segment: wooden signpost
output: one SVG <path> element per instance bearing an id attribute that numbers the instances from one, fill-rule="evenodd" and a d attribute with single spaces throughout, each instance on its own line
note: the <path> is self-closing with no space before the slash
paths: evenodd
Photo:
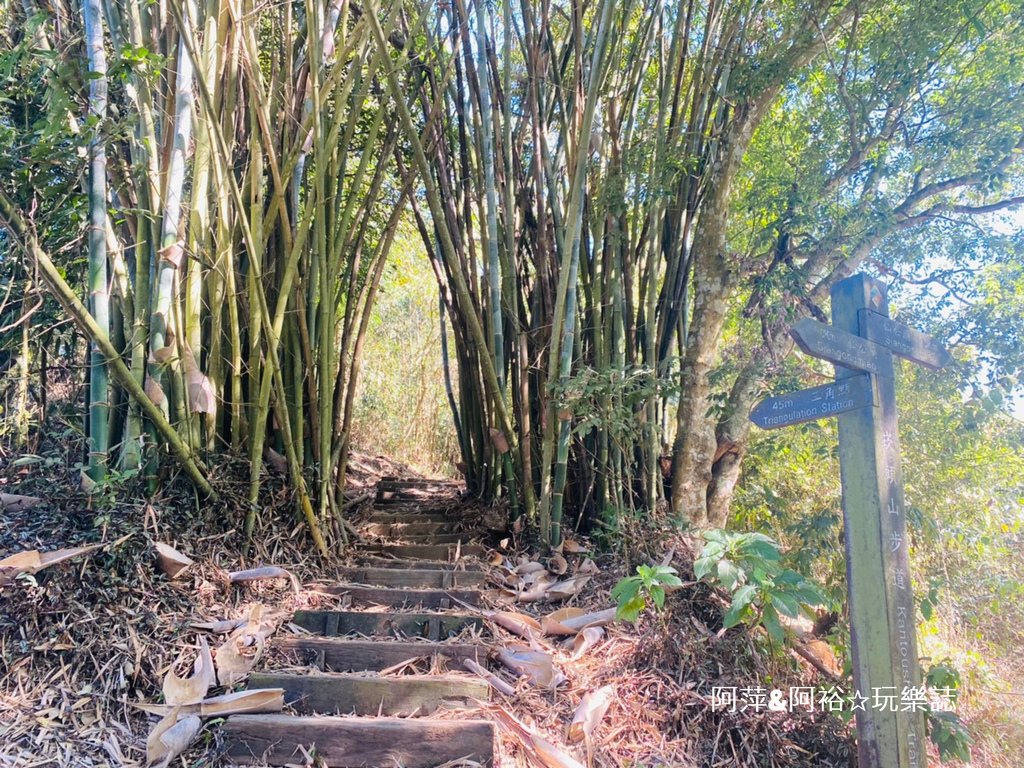
<path id="1" fill-rule="evenodd" d="M 851 630 L 859 761 L 860 768 L 919 768 L 926 765 L 923 688 L 916 646 L 916 614 L 912 592 L 893 372 L 893 354 L 936 370 L 951 360 L 948 353 L 934 339 L 889 319 L 885 285 L 866 275 L 855 275 L 836 284 L 832 291 L 832 327 L 806 318 L 795 325 L 790 333 L 804 352 L 835 364 L 836 383 L 765 400 L 749 416 L 758 427 L 771 429 L 834 415 L 838 417 L 839 445 Z"/>

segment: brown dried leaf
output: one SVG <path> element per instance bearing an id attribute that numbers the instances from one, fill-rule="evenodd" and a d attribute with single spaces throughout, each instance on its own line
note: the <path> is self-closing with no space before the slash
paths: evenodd
<path id="1" fill-rule="evenodd" d="M 590 579 L 589 575 L 578 575 L 569 579 L 561 581 L 549 587 L 546 594 L 550 600 L 566 599 L 577 594 Z"/>
<path id="2" fill-rule="evenodd" d="M 197 370 L 187 372 L 185 377 L 190 409 L 194 413 L 212 414 L 216 413 L 216 399 L 211 382 L 205 374 Z"/>
<path id="3" fill-rule="evenodd" d="M 209 631 L 215 634 L 220 634 L 230 632 L 248 623 L 248 618 L 243 618 L 239 619 L 229 619 L 211 622 L 194 622 L 189 625 L 194 628 Z"/>
<path id="4" fill-rule="evenodd" d="M 159 542 L 155 542 L 154 546 L 157 552 L 157 560 L 159 569 L 170 578 L 173 579 L 182 573 L 190 566 L 194 564 L 192 560 L 169 545 Z"/>
<path id="5" fill-rule="evenodd" d="M 158 255 L 160 259 L 166 261 L 177 269 L 181 267 L 180 266 L 184 250 L 184 241 L 180 239 L 173 244 L 164 247 L 158 250 Z"/>
<path id="6" fill-rule="evenodd" d="M 564 626 L 561 622 L 564 620 L 574 618 L 581 616 L 585 613 L 582 609 L 574 607 L 568 607 L 556 611 L 549 615 L 542 618 L 540 623 L 545 635 L 575 635 L 579 631 Z"/>
<path id="7" fill-rule="evenodd" d="M 600 627 L 592 626 L 584 629 L 577 634 L 573 642 L 573 660 L 577 660 L 583 656 L 588 650 L 596 645 L 605 636 L 605 630 Z"/>
<path id="8" fill-rule="evenodd" d="M 144 386 L 144 390 L 147 397 L 158 407 L 163 407 L 166 402 L 166 398 L 163 388 L 151 377 L 147 377 Z"/>
<path id="9" fill-rule="evenodd" d="M 567 678 L 555 669 L 551 655 L 534 649 L 517 646 L 512 646 L 506 649 L 499 649 L 497 653 L 498 658 L 507 668 L 528 679 L 533 685 L 543 688 L 554 688 Z"/>
<path id="10" fill-rule="evenodd" d="M 265 567 L 233 572 L 228 574 L 229 583 L 234 583 L 263 580 L 268 579 L 278 579 L 285 578 L 290 579 L 296 594 L 301 591 L 301 584 L 298 578 L 294 574 L 287 570 L 276 566 L 269 566 Z"/>
<path id="11" fill-rule="evenodd" d="M 275 471 L 281 474 L 287 474 L 288 470 L 287 458 L 268 446 L 265 450 L 264 457 L 266 464 Z"/>
<path id="12" fill-rule="evenodd" d="M 163 690 L 165 702 L 171 705 L 185 705 L 197 703 L 204 699 L 208 690 L 214 681 L 214 666 L 209 647 L 205 638 L 200 636 L 200 651 L 194 663 L 194 672 L 191 677 L 184 679 L 177 676 L 173 666 L 168 671 L 163 684 Z"/>
<path id="13" fill-rule="evenodd" d="M 489 428 L 489 435 L 492 443 L 499 454 L 505 454 L 509 452 L 510 448 L 506 435 L 501 431 L 494 428 Z"/>
<path id="14" fill-rule="evenodd" d="M 202 717 L 223 717 L 236 714 L 256 714 L 282 711 L 284 704 L 284 688 L 245 690 L 210 698 L 195 704 L 179 706 L 179 715 L 198 715 Z M 175 708 L 166 704 L 137 704 L 136 707 L 147 712 L 164 715 Z"/>
<path id="15" fill-rule="evenodd" d="M 540 624 L 536 620 L 529 616 L 514 612 L 502 612 L 489 613 L 488 618 L 504 628 L 524 638 L 530 638 L 534 633 L 539 634 L 542 632 Z"/>
<path id="16" fill-rule="evenodd" d="M 189 746 L 199 733 L 203 723 L 197 715 L 180 716 L 180 707 L 176 707 L 154 727 L 147 740 L 147 765 L 155 765 L 159 762 L 158 768 L 166 768 L 170 762 Z"/>
<path id="17" fill-rule="evenodd" d="M 529 561 L 520 564 L 514 569 L 516 574 L 525 575 L 531 573 L 540 572 L 545 570 L 545 566 L 538 562 Z"/>
<path id="18" fill-rule="evenodd" d="M 596 690 L 585 693 L 580 702 L 569 728 L 568 737 L 570 742 L 578 742 L 585 739 L 589 741 L 601 723 L 614 699 L 615 692 L 614 687 L 609 685 Z"/>
<path id="19" fill-rule="evenodd" d="M 497 706 L 489 706 L 487 710 L 503 730 L 518 740 L 534 763 L 547 768 L 584 768 L 583 764 L 561 751 L 545 738 L 526 726 L 511 714 Z"/>
<path id="20" fill-rule="evenodd" d="M 591 559 L 587 558 L 580 564 L 577 570 L 577 573 L 582 574 L 590 574 L 595 575 L 601 572 L 596 563 Z"/>
<path id="21" fill-rule="evenodd" d="M 21 574 L 33 574 L 53 565 L 90 552 L 99 548 L 104 545 L 100 544 L 90 546 L 64 549 L 41 553 L 37 550 L 32 550 L 15 554 L 0 561 L 0 587 L 12 582 Z"/>
<path id="22" fill-rule="evenodd" d="M 547 566 L 548 571 L 557 575 L 564 575 L 568 570 L 568 562 L 560 555 L 554 555 L 549 560 Z"/>
<path id="23" fill-rule="evenodd" d="M 562 551 L 566 553 L 577 554 L 587 553 L 590 551 L 574 540 L 567 539 L 562 542 Z"/>
<path id="24" fill-rule="evenodd" d="M 246 678 L 256 664 L 263 650 L 264 642 L 263 638 L 254 638 L 244 635 L 232 635 L 217 649 L 216 660 L 217 678 L 221 686 L 230 687 Z"/>

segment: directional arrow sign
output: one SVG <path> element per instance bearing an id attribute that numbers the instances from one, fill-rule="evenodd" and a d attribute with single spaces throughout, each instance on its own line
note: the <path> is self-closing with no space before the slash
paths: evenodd
<path id="1" fill-rule="evenodd" d="M 952 361 L 948 351 L 933 338 L 903 324 L 894 321 L 878 313 L 866 309 L 859 312 L 860 331 L 870 340 L 889 348 L 894 354 L 933 370 L 938 370 Z"/>
<path id="2" fill-rule="evenodd" d="M 851 369 L 870 372 L 889 378 L 894 376 L 892 362 L 889 350 L 873 342 L 826 324 L 805 317 L 790 329 L 790 334 L 805 353 L 831 362 L 835 365 Z"/>
<path id="3" fill-rule="evenodd" d="M 833 383 L 765 399 L 753 409 L 749 417 L 752 422 L 763 429 L 774 429 L 833 416 L 843 412 L 874 405 L 873 388 L 869 374 L 862 374 Z"/>

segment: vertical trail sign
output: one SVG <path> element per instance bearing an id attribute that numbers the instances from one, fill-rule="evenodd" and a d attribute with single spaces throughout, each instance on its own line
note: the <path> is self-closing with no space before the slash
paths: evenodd
<path id="1" fill-rule="evenodd" d="M 836 383 L 765 400 L 753 409 L 750 418 L 759 427 L 771 429 L 834 415 L 838 417 L 839 447 L 850 615 L 859 765 L 863 768 L 920 768 L 926 765 L 923 688 L 916 646 L 916 612 L 912 593 L 893 371 L 893 354 L 936 370 L 950 361 L 949 354 L 934 339 L 889 319 L 885 284 L 861 273 L 838 282 L 832 289 L 832 326 L 805 318 L 790 330 L 803 352 L 835 364 Z"/>

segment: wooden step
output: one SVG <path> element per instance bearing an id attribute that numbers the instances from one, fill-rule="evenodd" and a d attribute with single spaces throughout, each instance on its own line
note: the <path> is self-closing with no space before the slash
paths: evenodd
<path id="1" fill-rule="evenodd" d="M 430 522 L 411 522 L 409 523 L 371 523 L 362 527 L 361 532 L 370 535 L 387 536 L 396 537 L 410 535 L 424 535 L 447 534 L 452 532 L 457 523 L 451 522 L 434 523 Z"/>
<path id="2" fill-rule="evenodd" d="M 477 677 L 447 675 L 391 677 L 361 676 L 319 672 L 308 675 L 277 673 L 251 673 L 246 686 L 250 689 L 283 688 L 286 703 L 299 713 L 322 713 L 397 716 L 425 715 L 433 712 L 447 702 L 454 705 L 465 704 L 470 698 L 485 699 L 489 693 L 487 683 Z"/>
<path id="3" fill-rule="evenodd" d="M 294 614 L 293 623 L 311 632 L 330 637 L 351 634 L 359 634 L 367 636 L 378 635 L 401 637 L 420 637 L 436 641 L 457 634 L 469 626 L 483 628 L 481 617 L 462 614 L 424 613 L 376 613 L 345 611 L 299 611 Z"/>
<path id="4" fill-rule="evenodd" d="M 464 659 L 472 659 L 483 665 L 489 652 L 486 647 L 470 644 L 402 641 L 356 640 L 316 637 L 289 636 L 277 639 L 272 645 L 276 649 L 299 655 L 302 660 L 326 671 L 347 672 L 381 671 L 412 659 L 439 657 L 445 659 L 449 669 L 462 671 Z"/>
<path id="5" fill-rule="evenodd" d="M 403 567 L 390 567 L 378 565 L 372 566 L 339 569 L 339 577 L 354 584 L 369 584 L 396 588 L 407 587 L 411 588 L 448 589 L 478 587 L 486 585 L 485 575 L 479 571 L 467 571 L 425 567 L 412 569 Z"/>
<path id="6" fill-rule="evenodd" d="M 464 550 L 475 539 L 479 539 L 480 535 L 468 532 L 456 533 L 444 533 L 410 534 L 395 532 L 382 537 L 395 541 L 399 545 L 453 545 L 461 542 Z M 368 545 L 369 549 L 379 545 L 375 543 Z"/>
<path id="7" fill-rule="evenodd" d="M 483 566 L 477 561 L 461 561 L 457 563 L 449 563 L 437 561 L 428 561 L 417 559 L 387 557 L 364 553 L 359 556 L 360 564 L 369 567 L 376 567 L 392 569 L 427 570 L 437 570 L 457 572 L 466 571 L 483 572 Z"/>
<path id="8" fill-rule="evenodd" d="M 457 488 L 461 487 L 461 482 L 450 480 L 421 478 L 401 479 L 393 477 L 385 476 L 378 482 L 378 487 L 399 488 L 442 487 L 446 487 Z"/>
<path id="9" fill-rule="evenodd" d="M 473 605 L 479 605 L 481 592 L 474 590 L 453 590 L 401 589 L 385 587 L 368 587 L 353 585 L 338 585 L 321 588 L 319 591 L 348 598 L 349 607 L 358 607 L 370 605 L 384 605 L 397 608 L 450 609 L 456 605 L 451 598 Z"/>
<path id="10" fill-rule="evenodd" d="M 367 521 L 373 523 L 393 524 L 398 523 L 454 523 L 460 521 L 458 516 L 452 516 L 442 512 L 419 512 L 407 510 L 392 512 L 373 511 Z"/>
<path id="11" fill-rule="evenodd" d="M 464 757 L 487 766 L 492 766 L 494 731 L 492 723 L 477 721 L 371 718 L 317 717 L 296 718 L 285 715 L 240 715 L 228 718 L 222 729 L 227 743 L 227 759 L 237 764 L 259 764 L 279 766 L 304 762 L 300 746 L 309 754 L 315 753 L 330 768 L 363 768 L 367 766 L 402 766 L 406 768 L 432 768 Z"/>
<path id="12" fill-rule="evenodd" d="M 456 553 L 457 544 L 397 544 L 395 545 L 366 545 L 358 547 L 360 552 L 368 554 L 389 555 L 400 558 L 407 558 L 450 562 Z M 471 544 L 465 544 L 458 548 L 461 555 L 475 557 L 484 555 L 486 551 L 481 545 Z"/>

